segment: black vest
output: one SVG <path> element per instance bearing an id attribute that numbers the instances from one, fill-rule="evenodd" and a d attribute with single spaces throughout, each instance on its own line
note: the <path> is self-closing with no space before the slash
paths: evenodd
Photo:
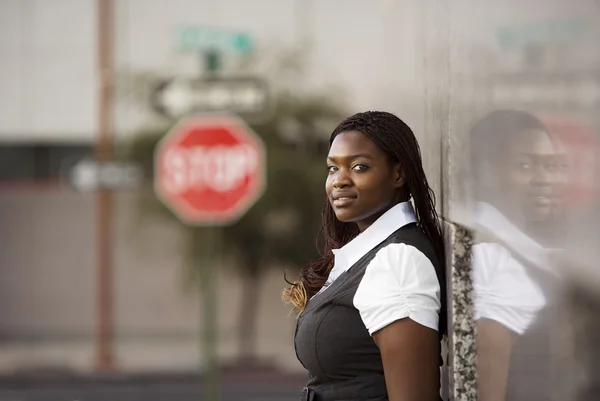
<path id="1" fill-rule="evenodd" d="M 309 373 L 309 380 L 301 399 L 320 401 L 365 401 L 388 400 L 381 356 L 378 348 L 365 326 L 358 311 L 353 304 L 353 299 L 367 267 L 378 251 L 387 245 L 395 243 L 402 243 L 413 246 L 423 253 L 433 264 L 439 277 L 440 267 L 432 245 L 426 236 L 416 224 L 412 223 L 400 228 L 384 241 L 368 252 L 348 270 L 340 275 L 325 291 L 313 297 L 308 303 L 306 308 L 298 318 L 294 340 L 296 353 L 299 360 Z"/>

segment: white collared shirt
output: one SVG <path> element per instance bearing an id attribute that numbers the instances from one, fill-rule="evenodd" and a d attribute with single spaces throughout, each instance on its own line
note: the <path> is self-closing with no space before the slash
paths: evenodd
<path id="1" fill-rule="evenodd" d="M 534 322 L 538 313 L 547 303 L 546 297 L 540 286 L 528 272 L 529 267 L 525 267 L 519 260 L 516 254 L 542 270 L 557 276 L 557 271 L 553 267 L 557 254 L 560 250 L 545 248 L 526 235 L 490 204 L 480 202 L 476 204 L 475 227 L 493 234 L 506 245 L 489 242 L 480 243 L 473 246 L 473 277 L 475 312 L 476 319 L 484 318 L 496 321 L 517 334 L 523 334 Z"/>
<path id="2" fill-rule="evenodd" d="M 354 305 L 359 311 L 364 324 L 371 334 L 400 319 L 407 318 L 432 329 L 438 330 L 439 311 L 441 306 L 440 297 L 440 287 L 434 267 L 430 260 L 415 247 L 401 243 L 394 243 L 386 246 L 379 251 L 367 267 L 364 275 L 354 297 Z M 326 283 L 317 295 L 326 290 L 332 283 L 372 249 L 388 238 L 392 234 L 405 225 L 416 222 L 416 218 L 411 202 L 403 202 L 392 207 L 363 232 L 340 249 L 333 250 L 335 261 Z"/>

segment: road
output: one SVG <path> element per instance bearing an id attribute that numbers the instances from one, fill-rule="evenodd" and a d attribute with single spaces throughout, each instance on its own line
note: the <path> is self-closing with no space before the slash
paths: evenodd
<path id="1" fill-rule="evenodd" d="M 71 378 L 67 379 L 45 378 L 0 378 L 0 401 L 193 401 L 202 400 L 201 377 L 189 376 L 182 377 L 124 378 L 115 376 L 111 378 Z M 304 381 L 302 376 L 288 376 L 272 374 L 270 375 L 248 375 L 227 377 L 222 380 L 220 401 L 297 401 Z"/>

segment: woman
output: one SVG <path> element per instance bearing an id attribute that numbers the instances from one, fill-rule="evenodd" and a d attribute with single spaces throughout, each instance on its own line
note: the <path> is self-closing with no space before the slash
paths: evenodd
<path id="1" fill-rule="evenodd" d="M 557 323 L 557 297 L 560 283 L 557 267 L 562 239 L 566 227 L 564 215 L 564 193 L 567 186 L 567 158 L 564 148 L 539 119 L 525 112 L 513 110 L 499 110 L 491 113 L 476 124 L 471 133 L 471 164 L 477 201 L 474 208 L 473 225 L 476 229 L 478 241 L 473 247 L 473 285 L 477 328 L 478 374 L 479 398 L 484 401 L 551 400 L 556 389 L 551 370 L 554 350 L 551 344 L 551 336 Z"/>
<path id="2" fill-rule="evenodd" d="M 300 312 L 294 340 L 297 357 L 309 373 L 309 383 L 303 390 L 303 399 L 324 401 L 335 400 L 356 400 L 427 401 L 440 400 L 440 339 L 445 330 L 444 251 L 441 230 L 435 208 L 433 194 L 423 170 L 418 143 L 411 129 L 396 116 L 385 112 L 365 112 L 356 114 L 341 122 L 331 135 L 327 161 L 326 200 L 322 216 L 325 241 L 322 257 L 303 269 L 300 280 L 284 291 L 284 297 Z"/>

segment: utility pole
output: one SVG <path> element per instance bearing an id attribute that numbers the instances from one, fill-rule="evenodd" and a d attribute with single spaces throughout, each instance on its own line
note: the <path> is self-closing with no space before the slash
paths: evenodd
<path id="1" fill-rule="evenodd" d="M 96 371 L 107 372 L 114 369 L 113 341 L 113 286 L 112 251 L 112 197 L 109 190 L 101 189 L 96 196 L 96 238 L 97 242 L 96 289 Z M 97 0 L 97 41 L 98 93 L 98 129 L 97 134 L 96 157 L 99 162 L 108 161 L 112 157 L 113 115 L 113 89 L 114 83 L 113 60 L 114 4 L 113 0 Z"/>

